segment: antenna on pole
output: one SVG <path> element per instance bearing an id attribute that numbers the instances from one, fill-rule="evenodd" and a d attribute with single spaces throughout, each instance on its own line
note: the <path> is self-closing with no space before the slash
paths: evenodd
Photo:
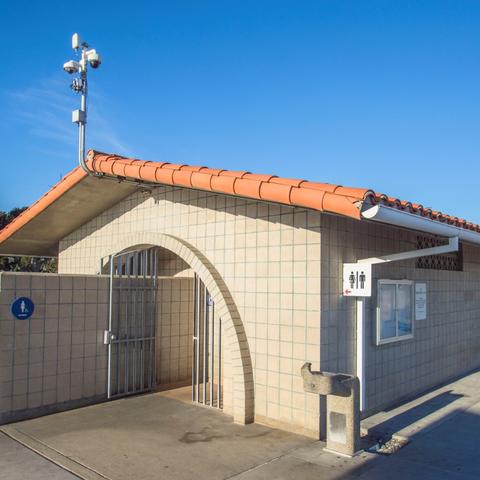
<path id="1" fill-rule="evenodd" d="M 78 158 L 79 164 L 84 171 L 89 174 L 91 173 L 86 164 L 85 159 L 85 129 L 87 121 L 87 95 L 88 89 L 87 76 L 88 66 L 97 69 L 102 62 L 101 56 L 97 53 L 95 49 L 90 49 L 87 43 L 82 41 L 78 33 L 74 33 L 72 37 L 72 48 L 80 58 L 80 61 L 71 60 L 63 64 L 63 69 L 70 74 L 79 74 L 73 80 L 71 84 L 71 89 L 76 93 L 81 95 L 80 108 L 72 111 L 72 122 L 77 124 L 79 129 L 79 139 Z"/>

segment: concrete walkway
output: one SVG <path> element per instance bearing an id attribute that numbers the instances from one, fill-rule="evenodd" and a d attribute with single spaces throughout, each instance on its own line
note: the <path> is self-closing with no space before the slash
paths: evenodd
<path id="1" fill-rule="evenodd" d="M 23 480 L 27 479 L 44 480 L 78 480 L 79 477 L 72 474 L 32 451 L 21 444 L 9 438 L 4 434 L 0 432 L 0 480 Z"/>
<path id="2" fill-rule="evenodd" d="M 460 413 L 464 412 L 477 404 L 480 400 L 480 371 L 475 371 L 455 381 L 433 390 L 395 408 L 380 412 L 362 421 L 362 430 L 371 434 L 381 436 L 395 436 L 412 440 L 419 433 L 425 434 L 429 429 L 437 427 L 441 423 Z"/>
<path id="3" fill-rule="evenodd" d="M 216 410 L 185 403 L 157 393 L 127 398 L 4 426 L 2 430 L 7 434 L 84 478 L 95 480 L 104 479 L 126 480 L 137 479 L 200 479 L 219 480 L 228 478 L 281 456 L 296 448 L 312 443 L 311 439 L 256 424 L 242 426 L 234 424 L 231 418 Z"/>
<path id="4" fill-rule="evenodd" d="M 411 442 L 393 455 L 387 456 L 364 452 L 351 460 L 324 452 L 322 443 L 259 425 L 239 426 L 232 423 L 230 418 L 217 411 L 187 404 L 156 394 L 120 400 L 2 427 L 8 434 L 85 479 L 161 479 L 310 480 L 404 480 L 477 480 L 480 476 L 480 373 L 476 372 L 389 412 L 383 412 L 364 422 L 364 427 L 383 435 L 400 434 Z M 11 440 L 0 437 L 0 478 L 17 479 L 69 479 L 75 477 Z"/>

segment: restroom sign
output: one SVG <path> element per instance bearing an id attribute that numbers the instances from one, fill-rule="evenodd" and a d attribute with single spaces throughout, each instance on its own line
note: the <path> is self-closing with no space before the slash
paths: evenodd
<path id="1" fill-rule="evenodd" d="M 19 297 L 14 300 L 11 305 L 11 312 L 13 316 L 17 319 L 21 320 L 25 320 L 29 319 L 32 315 L 34 311 L 34 304 L 30 298 L 26 297 Z"/>
<path id="2" fill-rule="evenodd" d="M 343 296 L 371 297 L 371 276 L 372 268 L 371 264 L 365 263 L 347 263 L 343 265 Z"/>

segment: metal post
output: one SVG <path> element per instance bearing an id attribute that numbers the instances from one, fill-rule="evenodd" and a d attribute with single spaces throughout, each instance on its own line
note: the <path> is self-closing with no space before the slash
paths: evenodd
<path id="1" fill-rule="evenodd" d="M 132 323 L 133 327 L 133 344 L 132 367 L 132 391 L 136 393 L 137 379 L 137 356 L 138 347 L 137 309 L 137 303 L 138 281 L 138 276 L 139 264 L 140 256 L 141 252 L 134 252 L 133 258 L 132 273 L 134 277 L 134 286 L 132 292 L 132 311 L 133 319 Z"/>
<path id="2" fill-rule="evenodd" d="M 201 305 L 200 298 L 200 279 L 196 276 L 197 283 L 196 288 L 197 286 L 197 309 L 196 320 L 197 324 L 196 333 L 196 350 L 195 354 L 196 356 L 195 360 L 196 366 L 195 399 L 198 403 L 199 399 L 199 378 L 200 370 L 199 372 L 200 364 L 200 347 L 199 343 L 200 333 L 200 310 L 201 312 L 200 305 Z"/>
<path id="3" fill-rule="evenodd" d="M 365 354 L 365 316 L 366 311 L 365 304 L 365 298 L 361 297 L 357 297 L 356 304 L 356 374 L 359 380 L 360 392 L 359 398 L 360 410 L 363 411 L 365 407 Z"/>
<path id="4" fill-rule="evenodd" d="M 153 307 L 152 312 L 151 335 L 150 345 L 151 343 L 152 359 L 151 357 L 152 367 L 152 382 L 149 388 L 153 388 L 156 384 L 156 370 L 155 347 L 156 323 L 157 299 L 157 289 L 158 285 L 157 278 L 158 256 L 157 258 L 158 250 L 155 246 L 152 250 L 153 250 L 154 263 L 153 280 Z"/>
<path id="5" fill-rule="evenodd" d="M 151 372 L 150 344 L 149 337 L 147 333 L 149 330 L 149 321 L 151 309 L 151 292 L 150 288 L 152 283 L 153 261 L 152 257 L 153 257 L 151 250 L 148 250 L 147 262 L 148 262 L 147 268 L 148 270 L 147 276 L 149 280 L 148 281 L 149 288 L 144 288 L 145 298 L 145 330 L 143 334 L 144 335 L 146 363 L 146 365 L 144 389 L 148 389 L 150 384 Z"/>
<path id="6" fill-rule="evenodd" d="M 217 397 L 217 408 L 221 408 L 221 404 L 220 403 L 221 399 L 222 371 L 222 321 L 221 317 L 219 317 L 218 340 L 218 356 L 219 360 L 218 365 L 218 374 Z"/>
<path id="7" fill-rule="evenodd" d="M 85 66 L 81 73 L 81 80 L 83 87 L 81 97 L 81 106 L 80 111 L 83 112 L 83 119 L 78 122 L 79 134 L 79 147 L 78 154 L 79 164 L 85 172 L 90 173 L 90 172 L 86 165 L 85 160 L 85 145 L 86 129 L 85 127 L 87 119 L 87 91 L 88 87 L 87 85 L 86 62 L 86 51 L 84 48 L 82 51 L 82 61 Z"/>
<path id="8" fill-rule="evenodd" d="M 131 289 L 130 266 L 130 257 L 131 257 L 128 253 L 125 258 L 125 274 L 127 278 L 128 283 L 127 284 L 125 299 L 125 325 L 124 336 L 125 340 L 124 353 L 125 357 L 124 362 L 125 366 L 124 377 L 124 393 L 127 394 L 129 393 L 128 383 L 129 369 L 129 322 L 129 303 L 131 295 Z"/>
<path id="9" fill-rule="evenodd" d="M 215 358 L 215 342 L 214 338 L 215 332 L 215 311 L 214 304 L 212 301 L 211 316 L 211 343 L 210 347 L 211 365 L 210 376 L 209 374 L 210 380 L 210 406 L 213 406 L 214 390 L 214 382 L 215 366 L 214 362 Z"/>
<path id="10" fill-rule="evenodd" d="M 193 284 L 193 324 L 192 347 L 192 402 L 196 401 L 195 394 L 195 386 L 196 370 L 195 366 L 196 352 L 196 320 L 197 298 L 196 291 L 197 277 L 195 273 Z"/>
<path id="11" fill-rule="evenodd" d="M 146 291 L 143 287 L 141 290 L 142 305 L 141 322 L 141 338 L 142 336 L 141 344 L 140 359 L 141 363 L 140 368 L 140 389 L 143 390 L 145 385 L 145 333 L 146 327 L 145 329 L 146 319 L 145 321 L 146 313 Z M 143 284 L 146 285 L 147 283 L 147 279 L 148 251 L 145 251 L 143 257 Z"/>
<path id="12" fill-rule="evenodd" d="M 121 283 L 122 263 L 122 256 L 119 254 L 117 262 L 117 276 L 119 277 L 118 288 L 118 307 L 117 312 L 118 312 L 116 325 L 117 331 L 117 339 L 118 339 L 116 351 L 117 362 L 116 363 L 117 372 L 116 377 L 116 394 L 118 395 L 120 392 L 120 367 L 121 331 L 121 317 L 122 287 Z"/>
<path id="13" fill-rule="evenodd" d="M 209 311 L 208 304 L 208 292 L 204 284 L 203 295 L 204 308 L 203 329 L 203 386 L 202 390 L 203 396 L 203 404 L 206 405 L 206 385 L 207 381 L 208 359 L 208 355 L 207 351 L 208 343 L 208 315 Z"/>
<path id="14" fill-rule="evenodd" d="M 75 52 L 82 52 L 79 61 L 70 60 L 63 65 L 64 70 L 70 74 L 78 74 L 80 78 L 74 78 L 70 86 L 74 92 L 81 95 L 80 105 L 80 109 L 72 111 L 72 121 L 78 124 L 79 135 L 78 156 L 78 162 L 81 168 L 89 175 L 93 173 L 87 168 L 85 157 L 85 134 L 87 118 L 87 96 L 88 92 L 87 75 L 88 67 L 90 66 L 95 69 L 99 67 L 101 63 L 101 56 L 97 53 L 95 49 L 90 49 L 87 43 L 81 40 L 79 35 L 76 32 L 72 37 L 72 47 Z"/>
<path id="15" fill-rule="evenodd" d="M 112 331 L 112 320 L 113 298 L 113 277 L 114 267 L 113 265 L 114 257 L 112 254 L 110 257 L 110 270 L 109 293 L 109 305 L 108 326 L 108 330 L 110 335 Z M 112 344 L 109 340 L 108 347 L 108 358 L 107 381 L 107 398 L 111 398 L 111 380 L 112 358 Z"/>

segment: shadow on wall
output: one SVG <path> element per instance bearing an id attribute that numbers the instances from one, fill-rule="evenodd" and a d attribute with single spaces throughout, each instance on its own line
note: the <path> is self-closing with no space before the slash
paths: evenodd
<path id="1" fill-rule="evenodd" d="M 176 254 L 163 247 L 156 246 L 157 252 L 157 277 L 193 277 L 194 273 L 190 266 L 180 257 Z M 110 275 L 110 256 L 102 257 L 101 264 L 101 274 L 106 275 Z M 123 254 L 128 252 L 151 248 L 151 245 L 137 245 L 131 248 L 133 249 L 128 249 L 122 252 L 115 252 L 118 254 Z M 116 261 L 114 259 L 114 267 Z M 125 270 L 122 274 L 126 274 Z"/>
<path id="2" fill-rule="evenodd" d="M 94 222 L 90 222 L 77 230 L 74 244 L 87 237 L 93 232 L 100 229 L 115 219 L 135 209 L 150 198 L 157 204 L 162 200 L 183 205 L 203 208 L 213 211 L 225 213 L 239 217 L 246 217 L 252 219 L 263 219 L 272 223 L 299 228 L 304 228 L 319 231 L 319 224 L 320 212 L 291 206 L 265 202 L 241 197 L 231 197 L 215 193 L 191 190 L 184 188 L 158 185 L 146 193 L 142 191 L 132 194 L 108 210 L 109 215 L 101 214 L 96 218 Z M 304 223 L 296 225 L 293 212 L 303 211 L 310 214 L 311 220 L 309 225 L 308 217 Z M 197 197 L 193 199 L 187 195 L 178 195 L 182 192 L 197 193 Z M 259 206 L 265 207 L 265 212 L 259 212 Z"/>

